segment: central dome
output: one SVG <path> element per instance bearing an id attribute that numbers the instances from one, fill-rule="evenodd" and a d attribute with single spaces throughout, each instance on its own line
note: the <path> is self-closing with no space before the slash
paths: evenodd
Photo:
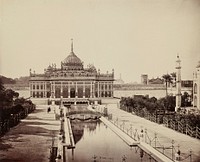
<path id="1" fill-rule="evenodd" d="M 64 59 L 63 63 L 70 65 L 82 65 L 82 61 L 72 52 L 71 51 L 70 55 L 69 55 Z"/>
<path id="2" fill-rule="evenodd" d="M 71 47 L 71 51 L 69 55 L 65 58 L 61 64 L 61 66 L 63 69 L 70 70 L 83 70 L 83 64 L 81 60 L 79 60 L 81 59 L 77 57 L 73 51 L 73 43 L 72 41 Z"/>

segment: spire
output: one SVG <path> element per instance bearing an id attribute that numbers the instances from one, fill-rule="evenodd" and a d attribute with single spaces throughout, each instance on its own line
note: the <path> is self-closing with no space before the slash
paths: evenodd
<path id="1" fill-rule="evenodd" d="M 179 53 L 177 53 L 177 57 L 179 60 Z"/>
<path id="2" fill-rule="evenodd" d="M 177 58 L 176 62 L 179 63 L 181 62 L 180 57 L 178 52 L 177 54 Z"/>
<path id="3" fill-rule="evenodd" d="M 73 54 L 73 39 L 71 39 L 71 51 Z"/>

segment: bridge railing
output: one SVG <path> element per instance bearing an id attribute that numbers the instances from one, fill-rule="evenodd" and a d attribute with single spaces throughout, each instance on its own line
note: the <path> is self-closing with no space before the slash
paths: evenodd
<path id="1" fill-rule="evenodd" d="M 88 111 L 69 111 L 71 112 L 66 112 L 67 117 L 69 115 L 82 114 L 90 114 L 97 115 L 101 115 L 101 113 L 100 112 Z"/>
<path id="2" fill-rule="evenodd" d="M 144 129 L 140 129 L 144 131 L 139 131 L 136 127 L 135 130 L 133 126 L 131 123 L 129 127 L 128 125 L 127 127 L 126 122 L 125 120 L 121 120 L 118 118 L 116 118 L 109 121 L 111 122 L 116 126 L 130 137 L 135 140 L 144 142 L 148 144 L 154 148 L 158 151 L 172 160 L 175 160 L 177 153 L 178 152 L 180 152 L 180 146 L 175 144 L 175 142 L 173 139 L 169 145 L 165 145 L 160 142 L 157 132 L 156 134 L 155 132 L 153 137 L 149 136 L 148 132 L 146 128 Z M 189 162 L 192 162 L 192 151 L 189 152 L 186 157 L 183 157 L 182 155 L 182 159 L 179 161 L 183 161 L 187 159 L 190 159 Z M 199 135 L 198 133 L 197 135 Z M 179 124 L 180 126 L 180 123 Z"/>
<path id="3" fill-rule="evenodd" d="M 166 114 L 165 112 L 161 112 L 151 113 L 146 110 L 142 109 L 140 110 L 136 108 L 132 107 L 132 109 L 131 111 L 135 113 L 135 115 L 139 116 L 151 121 L 159 124 L 163 124 L 167 127 L 177 131 L 188 135 L 195 138 L 200 139 L 200 128 L 197 127 L 197 126 L 192 129 L 191 128 L 192 126 L 190 125 L 186 126 L 187 123 L 185 122 L 181 123 L 181 122 L 177 120 L 173 120 L 172 118 L 175 118 L 174 113 L 167 112 L 169 113 Z M 125 111 L 128 111 L 130 108 L 129 109 L 125 106 L 121 105 L 121 107 L 120 108 Z M 187 132 L 186 134 L 186 130 L 187 128 Z"/>
<path id="4" fill-rule="evenodd" d="M 177 131 L 190 136 L 195 138 L 200 139 L 200 128 L 196 126 L 197 127 L 192 127 L 188 124 L 184 122 L 180 121 L 175 121 L 177 120 L 170 119 L 166 117 L 163 117 L 163 123 L 165 126 Z"/>

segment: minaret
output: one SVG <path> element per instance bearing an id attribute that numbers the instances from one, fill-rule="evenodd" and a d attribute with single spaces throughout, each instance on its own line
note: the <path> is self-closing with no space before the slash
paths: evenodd
<path id="1" fill-rule="evenodd" d="M 179 57 L 179 55 L 177 55 L 176 66 L 176 104 L 175 111 L 176 113 L 179 107 L 180 109 L 181 105 L 181 64 L 180 66 L 181 61 Z"/>

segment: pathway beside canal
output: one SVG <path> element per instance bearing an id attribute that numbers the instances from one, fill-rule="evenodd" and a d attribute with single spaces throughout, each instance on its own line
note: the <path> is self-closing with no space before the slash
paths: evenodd
<path id="1" fill-rule="evenodd" d="M 47 113 L 47 106 L 37 106 L 35 111 L 33 113 L 29 114 L 27 118 L 21 121 L 21 123 L 13 128 L 8 132 L 1 138 L 0 139 L 0 161 L 3 162 L 12 162 L 16 161 L 23 162 L 47 162 L 49 161 L 50 153 L 50 149 L 52 145 L 52 139 L 58 135 L 58 133 L 60 126 L 60 121 L 55 119 L 53 111 L 49 113 Z"/>
<path id="2" fill-rule="evenodd" d="M 108 104 L 107 106 L 109 115 L 110 114 L 112 114 L 112 119 L 114 120 L 118 120 L 118 122 L 124 123 L 124 128 L 125 130 L 130 129 L 130 128 L 132 124 L 133 129 L 137 129 L 139 132 L 142 128 L 144 130 L 146 127 L 148 135 L 152 140 L 155 136 L 155 132 L 157 135 L 157 146 L 160 146 L 160 144 L 164 145 L 166 147 L 170 147 L 172 144 L 172 140 L 174 140 L 174 145 L 177 151 L 179 144 L 182 157 L 186 157 L 190 154 L 190 150 L 192 150 L 192 161 L 195 161 L 196 158 L 200 159 L 200 140 L 191 137 L 181 133 L 177 132 L 162 125 L 157 124 L 145 119 L 119 109 L 116 104 Z M 172 150 L 166 149 L 165 152 L 169 153 Z M 189 161 L 189 158 L 186 160 L 184 161 Z"/>

